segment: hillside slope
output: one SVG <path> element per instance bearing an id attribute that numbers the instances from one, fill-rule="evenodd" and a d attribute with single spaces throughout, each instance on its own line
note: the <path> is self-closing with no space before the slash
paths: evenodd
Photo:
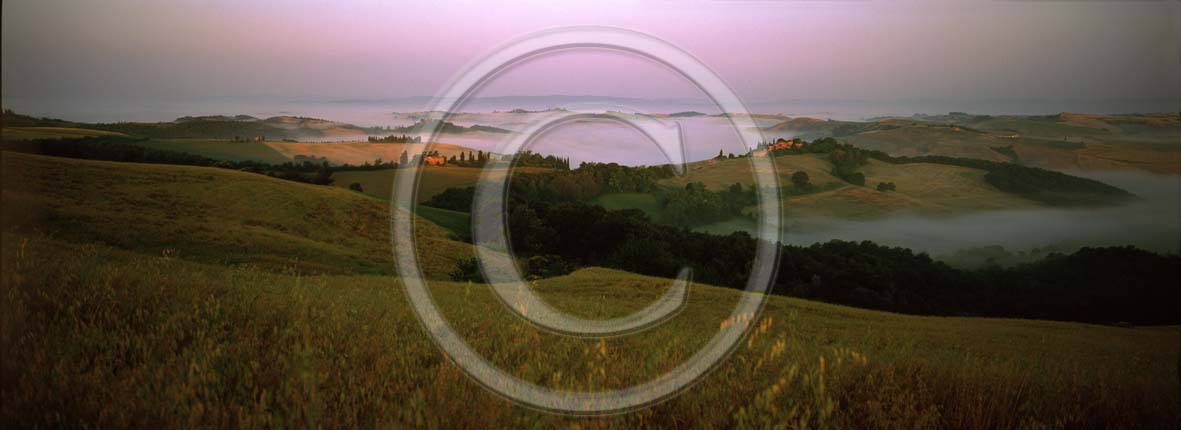
<path id="1" fill-rule="evenodd" d="M 602 340 L 546 334 L 510 314 L 488 289 L 447 282 L 431 283 L 433 297 L 457 332 L 479 353 L 511 374 L 543 386 L 583 392 L 625 387 L 657 377 L 695 352 L 720 325 L 751 324 L 751 334 L 711 374 L 679 396 L 648 409 L 599 418 L 576 418 L 525 409 L 488 392 L 455 367 L 425 334 L 401 293 L 398 279 L 387 276 L 311 276 L 197 263 L 39 237 L 7 234 L 2 245 L 3 275 L 0 285 L 0 345 L 8 353 L 0 368 L 0 420 L 15 429 L 43 426 L 162 427 L 181 422 L 196 427 L 280 427 L 553 428 L 579 426 L 598 428 L 756 428 L 787 422 L 818 428 L 881 428 L 893 424 L 926 428 L 1169 428 L 1179 420 L 1176 327 L 1117 328 L 1080 324 L 997 319 L 911 317 L 771 296 L 760 320 L 725 318 L 740 293 L 732 290 L 694 284 L 685 311 L 653 330 Z M 669 280 L 593 268 L 537 283 L 542 296 L 559 308 L 590 317 L 617 316 L 644 306 L 671 284 Z"/>
<path id="2" fill-rule="evenodd" d="M 5 152 L 3 156 L 2 220 L 8 231 L 44 234 L 72 241 L 101 243 L 149 255 L 162 255 L 218 264 L 260 266 L 272 270 L 293 270 L 303 273 L 394 273 L 388 234 L 388 203 L 335 187 L 319 186 L 285 181 L 256 174 L 213 168 L 90 161 Z M 446 278 L 455 260 L 471 253 L 469 245 L 449 240 L 447 231 L 420 218 L 418 225 L 430 277 Z"/>
<path id="3" fill-rule="evenodd" d="M 646 381 L 686 360 L 722 325 L 751 324 L 751 333 L 714 372 L 679 396 L 644 410 L 606 417 L 574 418 L 523 408 L 492 394 L 464 376 L 426 335 L 400 290 L 401 281 L 388 270 L 387 203 L 341 189 L 282 181 L 259 175 L 209 168 L 87 161 L 3 152 L 0 224 L 0 350 L 0 422 L 7 428 L 66 427 L 166 427 L 180 422 L 193 427 L 321 427 L 546 428 L 584 426 L 599 428 L 756 428 L 788 422 L 815 428 L 870 428 L 901 424 L 930 428 L 1169 428 L 1180 419 L 1176 339 L 1181 333 L 1177 327 L 1125 328 L 1025 320 L 906 316 L 771 296 L 760 319 L 726 317 L 741 291 L 693 284 L 685 310 L 657 328 L 606 340 L 545 334 L 508 312 L 488 288 L 465 283 L 429 282 L 433 297 L 448 320 L 472 348 L 509 373 L 542 386 L 581 391 L 620 388 Z M 587 317 L 614 317 L 642 308 L 668 288 L 671 281 L 596 267 L 535 282 L 540 294 L 558 308 Z M 471 249 L 421 221 L 421 256 L 429 276 L 440 278 Z"/>
<path id="4" fill-rule="evenodd" d="M 846 218 L 872 218 L 900 212 L 910 212 L 929 215 L 947 215 L 984 210 L 1038 207 L 1039 203 L 997 189 L 984 180 L 985 170 L 932 163 L 892 164 L 871 160 L 859 170 L 866 175 L 866 187 L 851 185 L 830 174 L 832 167 L 824 156 L 815 154 L 776 156 L 775 163 L 781 187 L 792 187 L 790 178 L 793 173 L 803 171 L 807 173 L 816 192 L 786 197 L 786 215 L 790 218 L 825 217 Z M 720 190 L 736 182 L 746 185 L 753 185 L 750 162 L 742 158 L 709 160 L 691 164 L 687 176 L 664 179 L 663 184 L 681 186 L 688 182 L 703 182 L 709 189 Z M 894 191 L 880 192 L 873 188 L 878 182 L 894 182 L 898 188 Z"/>
<path id="5" fill-rule="evenodd" d="M 51 126 L 40 126 L 14 127 L 6 126 L 0 129 L 0 141 L 12 141 L 42 139 L 73 138 L 100 136 L 126 136 L 120 133 L 107 131 L 73 127 Z"/>
<path id="6" fill-rule="evenodd" d="M 293 161 L 298 157 L 306 157 L 325 160 L 332 164 L 342 164 L 361 165 L 374 162 L 379 159 L 385 162 L 398 162 L 403 151 L 410 156 L 419 154 L 428 148 L 426 143 L 407 144 L 401 143 L 372 143 L 363 141 L 349 142 L 301 142 L 267 141 L 263 142 L 208 139 L 161 139 L 157 138 L 134 142 L 137 144 L 158 149 L 189 153 L 220 160 L 239 161 L 255 161 L 272 164 L 280 164 Z M 434 143 L 429 145 L 430 150 L 438 151 L 445 157 L 458 156 L 462 153 L 476 153 L 474 149 L 448 144 Z"/>
<path id="7" fill-rule="evenodd" d="M 1181 118 L 1175 114 L 1113 115 L 1063 113 L 1046 116 L 1020 116 L 1012 115 L 992 116 L 955 113 L 947 115 L 917 115 L 912 118 L 884 118 L 866 122 L 817 120 L 809 118 L 793 118 L 767 128 L 768 133 L 785 133 L 810 139 L 831 137 L 862 148 L 882 151 L 895 156 L 937 155 L 998 161 L 1011 161 L 1030 166 L 1061 170 L 1141 170 L 1155 173 L 1176 174 L 1181 171 Z"/>
<path id="8" fill-rule="evenodd" d="M 90 124 L 79 124 L 79 127 L 118 132 L 129 135 L 157 138 L 203 138 L 226 139 L 238 138 L 250 140 L 256 137 L 265 137 L 271 139 L 294 138 L 308 138 L 337 140 L 346 138 L 363 139 L 373 130 L 350 124 L 314 118 L 287 116 L 278 116 L 262 119 L 244 115 L 231 116 L 219 115 L 183 117 L 169 122 L 125 122 Z"/>
<path id="9" fill-rule="evenodd" d="M 420 184 L 416 198 L 419 203 L 425 201 L 449 188 L 464 188 L 474 186 L 486 169 L 479 168 L 448 166 L 424 166 L 421 170 Z M 397 173 L 397 169 L 383 169 L 381 170 L 355 171 L 342 171 L 334 173 L 333 177 L 335 181 L 333 185 L 346 188 L 354 183 L 361 184 L 364 194 L 383 199 L 389 199 L 392 193 L 393 183 Z M 533 167 L 512 167 L 512 173 L 541 173 L 554 170 L 549 168 Z M 505 169 L 496 169 L 489 172 L 492 178 L 502 178 Z"/>

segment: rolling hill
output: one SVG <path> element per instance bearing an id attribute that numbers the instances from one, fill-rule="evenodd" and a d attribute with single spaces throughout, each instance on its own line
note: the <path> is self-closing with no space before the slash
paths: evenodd
<path id="1" fill-rule="evenodd" d="M 278 116 L 262 119 L 246 115 L 219 115 L 182 117 L 170 122 L 149 123 L 125 122 L 102 124 L 81 123 L 49 118 L 37 118 L 5 110 L 0 131 L 0 141 L 111 136 L 134 137 L 133 143 L 157 149 L 183 152 L 220 160 L 237 161 L 252 161 L 275 164 L 304 160 L 323 160 L 335 165 L 345 164 L 360 165 L 381 160 L 385 162 L 398 161 L 404 151 L 410 156 L 420 154 L 429 147 L 445 157 L 458 156 L 462 153 L 476 153 L 475 149 L 444 143 L 376 143 L 367 141 L 369 136 L 397 134 L 405 129 L 366 128 L 344 123 L 314 118 L 287 116 Z M 509 130 L 485 126 L 462 127 L 446 122 L 445 134 L 504 134 Z"/>
<path id="2" fill-rule="evenodd" d="M 445 157 L 457 156 L 461 153 L 476 153 L 475 149 L 443 143 L 414 143 L 410 144 L 392 143 L 346 142 L 330 143 L 311 143 L 267 142 L 268 146 L 286 157 L 304 156 L 327 159 L 330 163 L 359 165 L 369 162 L 373 162 L 379 158 L 387 162 L 397 161 L 404 150 L 411 156 L 419 154 L 428 149 L 438 152 Z"/>
<path id="3" fill-rule="evenodd" d="M 445 134 L 485 133 L 500 134 L 512 133 L 510 130 L 492 126 L 476 124 L 467 127 L 458 125 L 447 121 L 441 121 L 437 119 L 420 119 L 416 123 L 407 126 L 395 127 L 390 130 L 394 133 L 406 133 L 419 134 L 424 133 L 429 130 L 437 130 L 438 133 Z"/>
<path id="4" fill-rule="evenodd" d="M 0 141 L 13 141 L 43 139 L 74 138 L 100 136 L 126 136 L 121 133 L 99 130 L 71 127 L 39 126 L 31 126 L 29 127 L 7 127 L 0 129 Z"/>
<path id="5" fill-rule="evenodd" d="M 388 234 L 388 203 L 339 188 L 296 183 L 256 174 L 214 168 L 76 160 L 7 152 L 3 152 L 3 224 L 12 232 L 34 233 L 99 243 L 144 254 L 170 256 L 188 260 L 232 266 L 254 266 L 275 270 L 293 270 L 302 273 L 393 273 Z M 467 245 L 449 240 L 448 231 L 421 219 L 418 230 L 433 253 L 422 258 L 430 262 L 429 276 L 446 279 L 458 257 L 471 252 Z"/>
<path id="6" fill-rule="evenodd" d="M 618 338 L 584 339 L 543 333 L 508 313 L 489 290 L 466 283 L 430 282 L 434 298 L 452 325 L 477 351 L 514 375 L 538 384 L 572 390 L 618 389 L 653 377 L 686 359 L 722 324 L 750 324 L 753 333 L 703 381 L 676 398 L 644 410 L 594 419 L 539 413 L 496 397 L 465 377 L 427 338 L 399 289 L 400 281 L 388 268 L 387 203 L 337 188 L 301 184 L 223 169 L 76 160 L 3 152 L 0 308 L 0 343 L 7 352 L 0 369 L 0 420 L 12 427 L 63 426 L 156 427 L 183 422 L 196 427 L 256 426 L 529 427 L 665 428 L 690 422 L 699 427 L 755 427 L 788 421 L 817 428 L 867 427 L 894 422 L 936 427 L 978 428 L 1043 426 L 1165 428 L 1180 418 L 1175 347 L 1178 327 L 1119 328 L 1082 324 L 1000 319 L 914 317 L 771 296 L 760 319 L 727 320 L 728 308 L 743 292 L 704 285 L 692 286 L 687 309 L 656 329 Z M 638 309 L 669 288 L 670 280 L 587 267 L 571 274 L 537 281 L 536 288 L 552 305 L 586 317 L 613 317 Z M 427 275 L 439 279 L 471 250 L 427 222 L 420 222 L 420 255 L 427 263 Z"/>
<path id="7" fill-rule="evenodd" d="M 296 142 L 274 141 L 256 142 L 252 141 L 238 142 L 214 139 L 148 139 L 136 142 L 141 145 L 159 149 L 190 153 L 216 159 L 235 161 L 257 161 L 266 163 L 277 164 L 294 161 L 297 157 L 326 160 L 333 165 L 347 164 L 358 165 L 374 162 L 380 158 L 384 162 L 397 162 L 404 150 L 411 156 L 421 153 L 429 146 L 431 150 L 439 151 L 444 157 L 457 156 L 461 153 L 475 152 L 475 150 L 461 146 L 442 143 L 374 143 L 358 141 L 354 142 Z"/>
<path id="8" fill-rule="evenodd" d="M 791 218 L 827 217 L 846 218 L 870 218 L 905 212 L 929 215 L 948 215 L 984 210 L 1037 207 L 1039 203 L 1001 191 L 985 182 L 983 170 L 941 164 L 921 163 L 898 165 L 872 160 L 860 170 L 865 174 L 867 187 L 851 185 L 831 174 L 832 166 L 822 154 L 776 156 L 774 160 L 781 187 L 791 188 L 790 176 L 797 171 L 807 172 L 815 192 L 786 196 L 786 216 Z M 709 160 L 690 164 L 687 175 L 663 180 L 662 185 L 681 186 L 689 182 L 702 182 L 710 189 L 721 190 L 736 182 L 749 186 L 754 184 L 749 161 L 740 158 Z M 879 182 L 893 182 L 898 186 L 894 192 L 880 192 L 871 188 Z"/>
<path id="9" fill-rule="evenodd" d="M 170 122 L 145 123 L 141 122 L 128 122 L 89 124 L 80 124 L 81 127 L 118 132 L 128 135 L 156 138 L 221 139 L 239 139 L 250 140 L 264 137 L 271 140 L 308 138 L 325 140 L 363 139 L 370 134 L 377 133 L 377 129 L 369 129 L 350 124 L 314 118 L 287 116 L 278 116 L 262 119 L 244 115 L 232 116 L 216 115 L 214 116 L 182 117 Z"/>
<path id="10" fill-rule="evenodd" d="M 954 113 L 946 115 L 918 115 L 908 118 L 884 118 L 866 122 L 840 121 L 825 121 L 808 118 L 793 118 L 766 129 L 778 133 L 788 132 L 807 139 L 830 137 L 864 148 L 882 151 L 895 156 L 938 155 L 1015 162 L 1030 166 L 1061 170 L 1141 170 L 1156 173 L 1175 174 L 1181 171 L 1181 119 L 1175 114 L 1107 115 L 1065 113 L 1047 116 L 989 116 Z"/>
<path id="11" fill-rule="evenodd" d="M 750 322 L 754 333 L 705 379 L 676 398 L 639 412 L 596 418 L 575 418 L 538 412 L 504 401 L 465 377 L 426 336 L 399 290 L 399 279 L 391 276 L 278 273 L 130 252 L 110 247 L 78 244 L 65 234 L 53 238 L 7 233 L 3 245 L 3 316 L 0 339 L 8 354 L 0 373 L 10 388 L 0 391 L 2 420 L 19 427 L 89 423 L 119 427 L 186 422 L 203 428 L 237 424 L 447 427 L 513 426 L 560 427 L 591 424 L 599 428 L 664 428 L 688 421 L 700 426 L 747 428 L 783 421 L 808 423 L 813 428 L 871 427 L 890 422 L 973 429 L 1061 424 L 1068 427 L 1166 428 L 1179 417 L 1175 348 L 1163 348 L 1181 335 L 1176 327 L 1117 328 L 1081 324 L 995 319 L 911 317 L 771 296 L 761 318 Z M 488 289 L 441 281 L 430 287 L 444 314 L 471 346 L 510 373 L 538 384 L 572 390 L 618 388 L 655 377 L 694 352 L 719 325 L 748 323 L 724 318 L 739 292 L 695 284 L 686 311 L 654 330 L 620 338 L 589 340 L 544 334 L 507 313 Z M 646 305 L 671 281 L 592 268 L 537 283 L 538 292 L 557 307 L 588 317 L 617 316 Z"/>

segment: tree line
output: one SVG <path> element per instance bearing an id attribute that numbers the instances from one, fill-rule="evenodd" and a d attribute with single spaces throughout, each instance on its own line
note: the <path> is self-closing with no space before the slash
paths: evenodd
<path id="1" fill-rule="evenodd" d="M 1181 322 L 1178 275 L 1181 259 L 1174 255 L 1161 255 L 1132 247 L 1085 248 L 1069 255 L 1053 253 L 1040 261 L 1008 268 L 992 267 L 975 270 L 956 269 L 910 249 L 883 246 L 868 242 L 835 241 L 807 246 L 780 245 L 779 272 L 772 293 L 859 307 L 914 314 L 1035 318 L 1105 323 L 1171 324 Z M 674 277 L 684 265 L 693 268 L 696 281 L 716 285 L 744 289 L 757 240 L 743 232 L 720 235 L 695 232 L 681 226 L 658 223 L 639 210 L 609 210 L 584 201 L 602 192 L 651 192 L 656 179 L 674 174 L 657 167 L 630 167 L 588 162 L 575 171 L 514 175 L 510 183 L 508 217 L 512 250 L 521 258 L 524 272 L 532 277 L 560 275 L 578 267 L 604 266 L 652 276 Z M 753 189 L 739 185 L 714 193 L 698 183 L 692 183 L 668 193 L 697 213 L 710 213 L 702 208 L 753 204 Z M 448 189 L 423 204 L 463 212 L 471 211 L 474 187 Z M 472 265 L 457 275 L 468 280 L 479 278 L 478 270 Z M 579 182 L 587 191 L 563 189 Z"/>
<path id="2" fill-rule="evenodd" d="M 299 182 L 321 185 L 329 185 L 333 184 L 332 173 L 337 167 L 330 166 L 327 162 L 290 162 L 279 164 L 272 164 L 253 161 L 238 161 L 218 160 L 184 152 L 165 150 L 147 147 L 133 142 L 146 140 L 146 138 L 108 137 L 86 137 L 80 138 L 46 139 L 3 143 L 3 149 L 13 151 L 70 158 L 87 159 L 91 160 L 214 167 L 244 171 Z"/>
<path id="3" fill-rule="evenodd" d="M 1178 275 L 1181 259 L 1174 255 L 1162 255 L 1132 247 L 1084 248 L 1070 255 L 1054 254 L 1040 261 L 1009 268 L 990 267 L 978 270 L 960 270 L 908 249 L 883 246 L 870 242 L 833 241 L 806 246 L 780 245 L 779 272 L 772 293 L 852 306 L 920 315 L 1015 317 L 1104 323 L 1173 324 L 1181 322 Z M 525 260 L 542 258 L 551 271 L 538 273 L 526 265 L 526 272 L 536 276 L 553 276 L 553 268 L 604 266 L 647 275 L 674 277 L 683 266 L 691 267 L 698 282 L 744 289 L 754 256 L 756 240 L 743 231 L 719 236 L 653 222 L 638 210 L 613 211 L 578 201 L 512 200 L 508 211 L 512 250 Z"/>
<path id="4" fill-rule="evenodd" d="M 391 135 L 379 137 L 377 136 L 369 136 L 367 140 L 371 143 L 421 143 L 421 136 L 412 136 L 403 134 L 401 135 Z"/>

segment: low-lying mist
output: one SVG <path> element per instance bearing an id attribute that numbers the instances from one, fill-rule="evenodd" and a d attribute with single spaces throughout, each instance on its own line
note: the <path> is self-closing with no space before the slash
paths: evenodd
<path id="1" fill-rule="evenodd" d="M 791 218 L 789 206 L 784 240 L 790 244 L 805 245 L 837 239 L 852 241 L 868 240 L 885 245 L 909 248 L 960 266 L 978 266 L 986 264 L 1014 264 L 1039 259 L 1051 252 L 1069 253 L 1086 246 L 1115 246 L 1132 245 L 1158 252 L 1181 253 L 1181 176 L 1163 176 L 1133 171 L 1074 171 L 1065 173 L 1092 178 L 1128 190 L 1140 198 L 1117 207 L 1049 208 L 1002 210 L 941 217 L 906 214 L 871 220 Z M 571 158 L 575 165 L 582 161 L 616 162 L 627 165 L 661 164 L 669 161 L 658 149 L 633 129 L 610 121 L 590 121 L 570 124 L 548 132 L 532 143 L 531 150 Z M 707 159 L 717 155 L 718 151 L 743 153 L 737 134 L 726 118 L 700 116 L 675 119 L 681 125 L 688 160 Z M 531 114 L 462 114 L 452 118 L 456 123 L 467 126 L 481 124 L 519 130 L 530 120 Z M 446 142 L 492 151 L 506 135 L 447 135 Z M 788 135 L 766 135 L 769 139 Z"/>
<path id="2" fill-rule="evenodd" d="M 534 140 L 530 149 L 544 154 L 570 158 L 575 167 L 579 162 L 613 162 L 625 165 L 646 165 L 663 164 L 671 162 L 653 142 L 631 127 L 610 120 L 590 120 L 569 123 L 551 130 Z M 674 122 L 680 126 L 685 148 L 685 156 L 688 161 L 705 160 L 718 155 L 719 150 L 729 153 L 741 154 L 745 152 L 738 133 L 727 118 L 704 116 L 659 120 L 667 125 Z M 501 114 L 459 114 L 448 120 L 463 126 L 482 125 L 498 127 L 518 131 L 526 128 L 538 116 L 529 114 Z M 516 136 L 507 134 L 490 135 L 478 133 L 440 135 L 438 141 L 489 151 L 497 151 L 500 144 Z M 778 122 L 774 120 L 756 119 L 755 123 L 762 127 Z M 766 139 L 789 136 L 785 133 L 764 133 Z"/>
<path id="3" fill-rule="evenodd" d="M 791 220 L 787 224 L 785 239 L 789 244 L 804 245 L 836 239 L 854 241 L 868 240 L 886 245 L 903 247 L 923 252 L 957 265 L 974 266 L 987 263 L 988 258 L 999 264 L 1024 262 L 1044 256 L 1048 251 L 1068 253 L 1086 246 L 1113 246 L 1132 245 L 1157 252 L 1176 253 L 1181 249 L 1181 176 L 1164 176 L 1128 171 L 1114 172 L 1069 172 L 1074 175 L 1090 177 L 1131 191 L 1140 199 L 1117 207 L 1086 208 L 1048 208 L 994 211 L 951 217 L 932 217 L 904 215 L 869 221 L 822 219 Z"/>

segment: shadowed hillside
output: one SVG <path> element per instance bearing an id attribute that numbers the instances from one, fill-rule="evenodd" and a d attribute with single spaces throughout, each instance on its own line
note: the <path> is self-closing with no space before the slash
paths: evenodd
<path id="1" fill-rule="evenodd" d="M 388 235 L 388 203 L 342 189 L 290 182 L 261 175 L 216 168 L 123 163 L 67 159 L 3 152 L 3 223 L 8 231 L 40 234 L 80 241 L 93 241 L 149 255 L 159 255 L 216 264 L 257 266 L 277 270 L 297 270 L 303 273 L 394 273 Z M 421 219 L 417 227 L 429 245 L 423 248 L 438 253 L 427 274 L 446 279 L 453 261 L 469 252 L 466 245 L 448 240 L 447 231 Z"/>

